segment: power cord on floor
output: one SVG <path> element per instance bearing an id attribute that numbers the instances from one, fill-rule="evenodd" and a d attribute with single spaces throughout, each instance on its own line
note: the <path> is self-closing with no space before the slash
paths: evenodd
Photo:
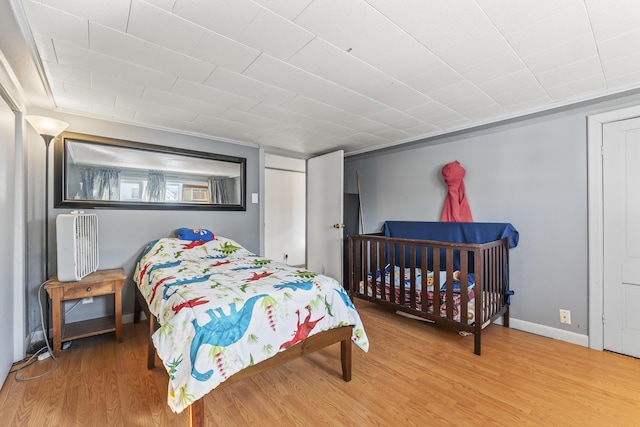
<path id="1" fill-rule="evenodd" d="M 54 355 L 48 340 L 48 333 L 44 329 L 44 318 L 41 294 L 44 285 L 49 281 L 47 280 L 40 285 L 38 292 L 38 300 L 40 311 L 41 327 L 43 334 L 46 347 L 43 347 L 27 358 L 23 365 L 14 370 L 14 377 L 16 381 L 26 381 L 40 378 L 56 370 L 60 365 L 60 363 Z M 19 377 L 18 375 L 20 371 L 34 363 L 36 359 L 40 361 L 50 358 L 54 360 L 55 366 L 49 370 L 41 374 L 31 377 Z M 46 349 L 46 352 L 42 351 Z"/>

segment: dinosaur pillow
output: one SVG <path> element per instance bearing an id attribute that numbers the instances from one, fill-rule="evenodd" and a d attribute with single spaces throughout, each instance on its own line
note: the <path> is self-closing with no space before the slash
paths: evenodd
<path id="1" fill-rule="evenodd" d="M 210 241 L 214 239 L 214 234 L 209 230 L 203 229 L 180 228 L 176 230 L 177 237 L 182 240 L 199 241 Z"/>

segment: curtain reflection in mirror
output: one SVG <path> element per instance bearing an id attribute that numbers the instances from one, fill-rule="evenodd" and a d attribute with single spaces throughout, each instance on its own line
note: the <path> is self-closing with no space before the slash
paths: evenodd
<path id="1" fill-rule="evenodd" d="M 229 198 L 226 178 L 210 177 L 209 180 L 209 185 L 210 197 L 211 203 L 216 204 L 225 204 L 229 203 Z"/>
<path id="2" fill-rule="evenodd" d="M 147 184 L 143 196 L 143 201 L 154 202 L 165 202 L 166 182 L 166 178 L 163 172 L 157 171 L 150 171 L 147 180 Z"/>
<path id="3" fill-rule="evenodd" d="M 81 170 L 81 185 L 80 190 L 76 198 L 87 200 L 120 200 L 120 170 L 114 169 L 99 168 L 93 167 L 83 167 Z"/>

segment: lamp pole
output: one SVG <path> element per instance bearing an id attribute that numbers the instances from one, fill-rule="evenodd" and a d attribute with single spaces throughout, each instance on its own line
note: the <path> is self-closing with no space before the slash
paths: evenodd
<path id="1" fill-rule="evenodd" d="M 44 268 L 45 274 L 44 283 L 49 279 L 49 214 L 48 210 L 49 204 L 49 148 L 51 141 L 68 127 L 68 124 L 60 120 L 39 116 L 28 115 L 25 118 L 44 140 L 45 144 L 45 183 L 44 228 Z M 49 300 L 45 297 L 45 301 L 46 313 L 44 319 L 43 331 L 45 340 L 48 340 L 49 332 Z M 39 293 L 36 297 L 40 298 Z"/>

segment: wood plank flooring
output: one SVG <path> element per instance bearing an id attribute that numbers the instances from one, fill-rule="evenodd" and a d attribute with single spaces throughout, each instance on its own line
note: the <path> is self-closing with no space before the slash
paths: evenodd
<path id="1" fill-rule="evenodd" d="M 249 379 L 212 392 L 205 397 L 205 415 L 209 426 L 489 426 L 640 426 L 640 360 L 608 352 L 602 352 L 494 325 L 488 327 L 483 337 L 482 356 L 473 355 L 473 338 L 460 336 L 448 329 L 405 318 L 367 302 L 356 301 L 371 343 L 369 354 L 353 349 L 353 381 L 342 382 L 338 344 Z M 174 415 L 166 404 L 167 376 L 158 359 L 156 369 L 146 370 L 146 323 L 124 325 L 124 341 L 119 345 L 111 334 L 78 340 L 59 357 L 60 367 L 53 373 L 32 381 L 18 383 L 11 373 L 0 391 L 0 426 L 187 426 L 186 412 Z M 44 371 L 54 363 L 49 359 L 34 364 L 19 374 L 25 376 Z"/>

